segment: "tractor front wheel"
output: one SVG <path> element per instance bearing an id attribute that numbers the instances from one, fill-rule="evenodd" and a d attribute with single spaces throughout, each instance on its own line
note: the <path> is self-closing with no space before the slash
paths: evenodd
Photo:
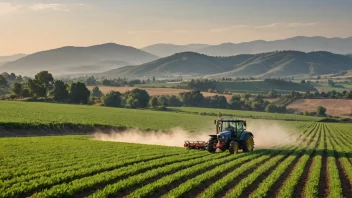
<path id="1" fill-rule="evenodd" d="M 254 139 L 252 135 L 248 134 L 247 133 L 242 142 L 243 151 L 246 152 L 250 152 L 254 150 Z"/>
<path id="2" fill-rule="evenodd" d="M 239 145 L 237 141 L 231 141 L 229 146 L 229 150 L 230 154 L 237 154 L 238 152 Z"/>
<path id="3" fill-rule="evenodd" d="M 214 138 L 210 138 L 208 142 L 207 147 L 208 152 L 213 153 L 217 150 L 214 148 L 214 146 L 215 142 L 216 144 L 216 139 Z"/>

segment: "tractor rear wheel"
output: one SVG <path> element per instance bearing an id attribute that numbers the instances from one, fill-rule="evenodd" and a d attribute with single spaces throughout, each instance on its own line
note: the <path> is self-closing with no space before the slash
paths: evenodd
<path id="1" fill-rule="evenodd" d="M 248 134 L 247 133 L 242 141 L 242 145 L 244 153 L 245 152 L 250 152 L 254 150 L 254 139 L 252 135 Z"/>
<path id="2" fill-rule="evenodd" d="M 238 152 L 239 145 L 237 141 L 231 141 L 229 146 L 229 150 L 230 154 L 237 154 Z"/>
<path id="3" fill-rule="evenodd" d="M 217 150 L 214 148 L 214 143 L 216 143 L 216 139 L 214 138 L 210 138 L 208 142 L 207 147 L 208 152 L 213 153 Z"/>

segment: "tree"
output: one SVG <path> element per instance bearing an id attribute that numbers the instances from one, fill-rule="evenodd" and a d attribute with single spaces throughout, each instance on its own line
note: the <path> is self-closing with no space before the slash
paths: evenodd
<path id="1" fill-rule="evenodd" d="M 305 80 L 301 80 L 301 84 L 305 84 L 307 82 Z"/>
<path id="2" fill-rule="evenodd" d="M 155 80 L 156 80 L 154 76 L 153 75 L 152 81 L 155 82 Z"/>
<path id="3" fill-rule="evenodd" d="M 95 86 L 92 90 L 92 97 L 99 97 L 99 98 L 103 96 L 103 94 L 100 90 L 98 86 Z"/>
<path id="4" fill-rule="evenodd" d="M 64 102 L 69 100 L 69 94 L 67 90 L 68 85 L 63 82 L 64 81 L 57 80 L 54 83 L 54 91 L 53 89 L 54 100 L 61 102 Z"/>
<path id="5" fill-rule="evenodd" d="M 115 91 L 111 91 L 107 93 L 103 98 L 103 102 L 104 106 L 117 107 L 121 107 L 121 95 L 123 95 L 119 92 Z"/>
<path id="6" fill-rule="evenodd" d="M 158 105 L 158 98 L 154 96 L 152 98 L 151 96 L 149 103 L 152 108 L 156 108 Z"/>
<path id="7" fill-rule="evenodd" d="M 13 73 L 11 73 L 9 79 L 11 81 L 15 81 L 16 79 L 16 75 Z"/>
<path id="8" fill-rule="evenodd" d="M 28 97 L 30 97 L 30 92 L 28 88 L 24 88 L 23 90 L 22 88 L 21 96 L 25 98 Z"/>
<path id="9" fill-rule="evenodd" d="M 179 94 L 180 98 L 183 103 L 183 105 L 188 106 L 202 106 L 204 98 L 203 94 L 199 91 L 191 91 L 189 92 L 183 92 Z"/>
<path id="10" fill-rule="evenodd" d="M 159 97 L 158 100 L 159 105 L 164 107 L 168 106 L 168 100 L 166 96 L 163 95 Z"/>
<path id="11" fill-rule="evenodd" d="M 37 97 L 44 97 L 46 96 L 46 92 L 45 88 L 41 85 L 39 83 L 36 79 L 32 80 L 34 79 L 28 79 L 28 85 L 31 95 L 33 95 Z"/>
<path id="12" fill-rule="evenodd" d="M 47 71 L 43 71 L 39 72 L 39 73 L 35 75 L 35 79 L 38 83 L 38 84 L 42 85 L 45 89 L 45 91 L 46 91 L 50 90 L 52 85 L 54 81 L 54 79 L 52 75 L 52 74 Z"/>
<path id="13" fill-rule="evenodd" d="M 133 108 L 144 108 L 148 106 L 149 101 L 150 97 L 148 93 L 144 90 L 143 90 L 136 88 L 123 94 L 123 101 L 125 101 L 126 105 Z"/>
<path id="14" fill-rule="evenodd" d="M 22 88 L 22 84 L 15 82 L 13 86 L 13 90 L 12 88 L 13 93 L 19 96 L 21 96 Z"/>
<path id="15" fill-rule="evenodd" d="M 83 104 L 87 104 L 89 99 L 90 93 L 90 92 L 87 88 L 85 84 L 80 82 L 73 82 L 70 87 L 70 100 L 73 104 L 74 103 L 80 104 L 79 103 Z"/>
<path id="16" fill-rule="evenodd" d="M 308 111 L 305 111 L 304 114 L 305 116 L 309 116 L 310 115 Z"/>
<path id="17" fill-rule="evenodd" d="M 0 87 L 3 88 L 8 87 L 8 83 L 6 79 L 3 75 L 0 75 Z"/>
<path id="18" fill-rule="evenodd" d="M 327 109 L 322 106 L 318 106 L 317 110 L 317 114 L 320 116 L 325 116 L 326 114 Z"/>
<path id="19" fill-rule="evenodd" d="M 177 107 L 182 105 L 182 104 L 179 98 L 177 98 L 177 97 L 173 95 L 168 98 L 168 102 L 169 106 Z"/>

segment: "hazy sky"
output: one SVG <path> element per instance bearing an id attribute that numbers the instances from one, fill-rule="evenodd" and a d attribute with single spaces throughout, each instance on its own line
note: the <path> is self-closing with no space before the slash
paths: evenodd
<path id="1" fill-rule="evenodd" d="M 233 0 L 0 0 L 0 55 L 7 55 L 17 53 L 29 53 L 68 45 L 85 46 L 109 42 L 133 46 L 138 48 L 157 43 L 168 43 L 179 44 L 198 43 L 217 44 L 225 42 L 232 42 L 236 43 L 260 39 L 265 40 L 274 40 L 301 35 L 306 36 L 346 37 L 352 36 L 352 0 L 245 0 L 241 1 Z"/>

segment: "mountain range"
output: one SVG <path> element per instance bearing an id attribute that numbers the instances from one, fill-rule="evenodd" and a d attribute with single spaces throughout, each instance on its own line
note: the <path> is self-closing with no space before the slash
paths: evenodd
<path id="1" fill-rule="evenodd" d="M 165 44 L 157 44 L 140 49 L 113 43 L 109 43 L 84 47 L 65 46 L 60 48 L 42 51 L 27 55 L 21 54 L 4 57 L 0 57 L 0 72 L 13 72 L 25 75 L 32 75 L 42 70 L 47 70 L 56 75 L 76 74 L 81 75 L 96 73 L 111 76 L 147 76 L 152 75 L 161 76 L 187 75 L 192 76 L 196 75 L 213 77 L 226 76 L 272 76 L 310 74 L 323 74 L 345 69 L 351 69 L 350 59 L 352 50 L 352 37 L 345 38 L 306 37 L 301 36 L 281 40 L 271 41 L 255 41 L 235 44 L 230 42 L 218 45 L 196 44 L 181 45 Z M 339 55 L 335 53 L 340 53 L 346 55 Z M 323 52 L 329 51 L 334 53 Z"/>
<path id="2" fill-rule="evenodd" d="M 204 45 L 198 44 L 197 48 L 192 48 L 187 45 L 159 44 L 149 46 L 142 48 L 142 50 L 156 55 L 160 57 L 168 56 L 172 54 L 181 52 L 190 51 L 212 56 L 231 56 L 241 54 L 254 54 L 267 52 L 279 50 L 296 50 L 305 52 L 318 51 L 328 51 L 334 53 L 343 54 L 352 53 L 352 37 L 346 38 L 329 38 L 317 36 L 311 37 L 298 36 L 290 38 L 279 40 L 270 41 L 258 40 L 249 42 L 237 43 L 224 43 L 217 45 Z"/>
<path id="3" fill-rule="evenodd" d="M 164 77 L 191 76 L 196 76 L 216 78 L 227 77 L 247 77 L 251 76 L 260 77 L 277 77 L 299 75 L 317 75 L 328 74 L 344 70 L 352 70 L 352 58 L 346 56 L 323 51 L 305 53 L 298 51 L 277 51 L 257 54 L 247 54 L 225 57 L 219 57 L 209 56 L 192 52 L 182 52 L 147 63 L 135 66 L 129 66 L 123 67 L 98 74 L 98 76 L 125 77 L 148 77 L 153 76 Z"/>
<path id="4" fill-rule="evenodd" d="M 4 70 L 14 72 L 37 72 L 44 69 L 56 73 L 76 68 L 74 67 L 81 68 L 80 71 L 90 72 L 91 67 L 87 67 L 87 70 L 84 70 L 84 66 L 96 65 L 96 67 L 100 67 L 102 62 L 108 63 L 112 63 L 115 61 L 119 61 L 116 67 L 123 66 L 120 64 L 124 61 L 123 65 L 132 64 L 139 64 L 151 61 L 157 59 L 158 57 L 149 53 L 132 47 L 120 45 L 112 43 L 106 43 L 108 44 L 97 45 L 86 47 L 76 47 L 70 46 L 34 53 L 14 61 L 6 63 L 2 66 L 1 70 Z"/>

